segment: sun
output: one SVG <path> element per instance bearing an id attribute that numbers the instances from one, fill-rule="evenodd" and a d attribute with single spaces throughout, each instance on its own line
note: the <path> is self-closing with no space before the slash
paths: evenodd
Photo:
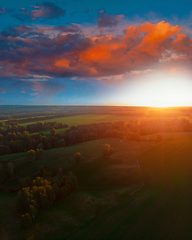
<path id="1" fill-rule="evenodd" d="M 143 102 L 145 106 L 158 107 L 165 107 L 184 106 L 191 105 L 192 101 L 191 93 L 192 89 L 192 83 L 185 80 L 171 79 L 164 79 L 166 80 L 155 81 L 151 82 L 147 84 L 147 82 L 143 89 L 144 93 L 145 93 L 143 97 Z"/>
<path id="2" fill-rule="evenodd" d="M 133 82 L 127 86 L 127 89 L 123 91 L 119 97 L 125 104 L 130 105 L 140 106 L 159 107 L 165 107 L 188 106 L 192 106 L 192 80 L 181 75 L 180 76 L 164 77 L 157 75 L 152 78 L 148 79 L 141 79 L 137 81 Z"/>

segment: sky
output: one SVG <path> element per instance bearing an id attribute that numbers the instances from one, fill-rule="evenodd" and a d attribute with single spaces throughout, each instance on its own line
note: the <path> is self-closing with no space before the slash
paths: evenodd
<path id="1" fill-rule="evenodd" d="M 48 1 L 0 0 L 0 105 L 18 105 L 22 104 L 37 105 L 111 105 L 154 106 L 158 107 L 171 106 L 192 106 L 192 4 L 190 0 L 177 1 L 167 0 L 158 1 L 96 0 L 62 0 Z"/>

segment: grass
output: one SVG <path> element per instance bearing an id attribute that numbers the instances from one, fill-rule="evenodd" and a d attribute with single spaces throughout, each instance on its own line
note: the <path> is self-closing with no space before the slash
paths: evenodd
<path id="1" fill-rule="evenodd" d="M 157 147 L 143 154 L 141 159 L 145 170 L 146 184 L 144 188 L 129 198 L 122 204 L 111 210 L 108 213 L 91 224 L 86 228 L 74 235 L 71 239 L 85 239 L 158 239 L 191 239 L 192 209 L 192 196 L 191 187 L 192 177 L 191 173 L 192 167 L 192 148 L 191 150 L 192 141 L 191 136 L 185 139 L 175 140 L 161 144 Z"/>
<path id="2" fill-rule="evenodd" d="M 8 239 L 22 240 L 30 238 L 35 239 L 66 239 L 74 232 L 84 227 L 109 209 L 116 206 L 131 193 L 140 187 L 141 183 L 140 169 L 138 168 L 137 161 L 139 154 L 155 144 L 151 142 L 120 141 L 119 139 L 103 139 L 94 141 L 87 142 L 68 147 L 55 149 L 44 151 L 44 155 L 42 159 L 33 163 L 27 163 L 26 157 L 26 153 L 13 154 L 0 157 L 0 161 L 11 159 L 15 159 L 16 171 L 22 171 L 23 176 L 28 175 L 34 177 L 39 165 L 43 164 L 48 170 L 51 169 L 55 174 L 59 167 L 63 167 L 66 174 L 69 170 L 74 172 L 78 179 L 78 190 L 62 201 L 56 203 L 51 208 L 42 210 L 38 216 L 27 229 L 20 228 L 20 214 L 17 207 L 10 207 L 11 201 L 13 206 L 16 196 L 8 193 L 3 193 L 2 202 L 0 202 L 0 215 L 4 217 L 5 224 L 1 225 L 4 229 L 4 233 L 0 232 L 0 239 L 3 239 L 5 232 Z M 106 142 L 115 148 L 113 154 L 105 159 L 102 154 Z M 78 166 L 74 164 L 74 154 L 79 151 L 82 156 L 82 163 Z M 17 222 L 15 226 L 11 223 Z M 6 208 L 2 207 L 6 204 Z"/>
<path id="3" fill-rule="evenodd" d="M 156 119 L 157 117 L 152 115 L 149 117 L 144 113 L 138 116 L 139 115 L 134 115 L 130 113 L 131 114 L 127 116 L 109 115 L 82 115 L 66 117 L 50 119 L 51 120 L 44 120 L 47 122 L 51 122 L 55 121 L 65 123 L 69 123 L 70 127 L 71 125 L 88 124 L 99 122 L 106 122 L 123 121 L 126 123 L 127 123 L 132 120 L 137 120 L 139 121 L 152 119 Z M 50 130 L 44 130 L 46 131 L 41 131 L 38 133 L 44 133 L 45 136 L 49 136 L 50 134 Z M 35 122 L 23 123 L 19 124 L 22 126 L 28 126 L 26 125 L 37 123 L 37 121 L 33 121 Z M 60 129 L 57 129 L 57 133 L 61 133 L 67 130 L 69 128 L 64 128 Z M 183 116 L 178 114 L 175 116 L 174 114 L 172 117 L 170 116 L 167 118 L 179 118 L 179 119 Z M 150 137 L 151 140 L 154 140 L 153 137 Z M 187 117 L 188 118 L 190 119 L 191 118 Z"/>
<path id="4" fill-rule="evenodd" d="M 71 125 L 87 124 L 91 123 L 100 122 L 107 122 L 122 121 L 129 122 L 129 121 L 138 119 L 138 116 L 125 116 L 107 115 L 77 115 L 79 116 L 74 116 L 58 118 L 50 119 L 51 120 L 46 120 L 47 122 L 51 121 L 51 122 L 55 121 L 64 123 L 68 123 Z M 28 123 L 23 123 L 19 125 L 21 125 L 25 126 L 29 124 L 35 123 L 37 122 L 32 122 Z M 145 119 L 145 117 L 139 117 L 140 120 Z"/>
<path id="5" fill-rule="evenodd" d="M 123 121 L 128 122 L 131 120 L 136 120 L 136 117 L 126 116 L 107 115 L 79 115 L 77 116 L 66 117 L 60 118 L 56 118 L 48 120 L 45 121 L 47 122 L 51 122 L 55 121 L 65 123 L 69 123 L 70 127 L 71 125 L 88 124 L 98 122 L 106 122 Z M 45 136 L 49 136 L 50 134 L 50 130 L 44 130 L 46 131 L 41 131 L 38 133 L 44 133 Z M 57 133 L 61 133 L 67 130 L 69 128 L 64 128 L 60 129 L 57 129 Z M 37 123 L 35 122 L 28 122 L 30 123 L 25 123 L 19 124 L 22 126 L 26 126 L 30 124 Z"/>

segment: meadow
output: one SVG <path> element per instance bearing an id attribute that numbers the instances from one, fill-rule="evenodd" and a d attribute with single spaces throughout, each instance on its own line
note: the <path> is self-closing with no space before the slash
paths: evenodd
<path id="1" fill-rule="evenodd" d="M 48 120 L 44 120 L 47 122 L 52 122 L 56 121 L 57 122 L 68 123 L 70 127 L 72 125 L 89 124 L 98 122 L 108 122 L 123 121 L 127 123 L 131 121 L 137 121 L 141 122 L 143 120 L 156 119 L 156 115 L 157 111 L 161 116 L 157 116 L 163 119 L 164 119 L 166 112 L 165 113 L 161 115 L 159 110 L 158 112 L 158 110 L 150 112 L 146 111 L 146 112 L 140 110 L 138 111 L 133 111 L 129 113 L 129 114 L 125 116 L 118 115 L 94 115 L 96 114 L 88 115 L 81 115 L 65 117 L 57 118 L 52 118 Z M 174 114 L 169 114 L 169 118 L 176 118 L 180 119 L 180 118 L 184 117 L 191 120 L 192 116 L 187 114 L 187 115 L 179 113 L 175 110 Z M 41 131 L 38 133 L 42 133 L 46 136 L 50 136 L 50 130 L 44 130 L 46 131 Z M 22 126 L 26 126 L 29 124 L 33 124 L 38 122 L 36 121 L 32 121 L 34 122 L 28 122 L 19 124 Z M 68 129 L 69 128 L 60 128 L 62 129 L 57 129 L 57 133 L 62 133 Z"/>
<path id="2" fill-rule="evenodd" d="M 35 177 L 35 173 L 40 165 L 44 165 L 47 170 L 51 170 L 54 174 L 58 172 L 58 168 L 61 167 L 64 169 L 64 173 L 71 171 L 77 176 L 78 182 L 78 190 L 65 199 L 58 202 L 50 208 L 42 211 L 27 229 L 21 227 L 20 213 L 17 206 L 15 193 L 1 193 L 0 214 L 5 217 L 1 219 L 0 226 L 3 226 L 4 231 L 0 233 L 0 238 L 3 239 L 7 238 L 12 239 L 26 239 L 33 236 L 33 239 L 67 239 L 74 232 L 84 227 L 96 218 L 100 216 L 108 210 L 117 206 L 133 192 L 137 191 L 140 187 L 142 183 L 141 170 L 138 165 L 138 157 L 143 151 L 157 144 L 155 142 L 140 142 L 116 139 L 102 139 L 99 140 L 87 142 L 64 148 L 60 148 L 44 151 L 43 158 L 33 163 L 28 163 L 26 157 L 26 153 L 21 153 L 1 156 L 0 161 L 4 161 L 12 159 L 15 161 L 16 171 L 22 171 L 23 176 Z M 113 154 L 108 157 L 103 157 L 103 150 L 106 143 L 110 144 L 114 149 Z M 78 166 L 74 164 L 74 154 L 79 151 L 82 156 L 82 163 Z M 15 180 L 11 180 L 6 183 L 7 188 L 15 185 Z"/>
<path id="3" fill-rule="evenodd" d="M 71 239 L 155 239 L 190 239 L 192 231 L 191 227 L 192 223 L 192 218 L 191 205 L 192 199 L 191 188 L 192 178 L 191 174 L 192 166 L 192 148 L 191 150 L 192 141 L 191 137 L 179 140 L 175 140 L 164 143 L 141 155 L 140 159 L 145 175 L 145 183 L 143 188 L 114 209 L 110 211 L 103 217 L 90 224 L 88 227 L 74 235 Z"/>

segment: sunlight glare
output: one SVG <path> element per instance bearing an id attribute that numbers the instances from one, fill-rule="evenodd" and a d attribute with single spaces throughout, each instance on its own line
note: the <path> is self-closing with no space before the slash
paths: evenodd
<path id="1" fill-rule="evenodd" d="M 167 78 L 169 77 L 161 79 L 150 79 L 133 83 L 132 86 L 129 86 L 129 90 L 126 92 L 126 96 L 122 94 L 121 99 L 129 105 L 145 106 L 154 107 L 163 107 L 186 106 L 192 106 L 192 82 L 188 79 L 183 79 L 179 77 L 175 78 Z"/>

